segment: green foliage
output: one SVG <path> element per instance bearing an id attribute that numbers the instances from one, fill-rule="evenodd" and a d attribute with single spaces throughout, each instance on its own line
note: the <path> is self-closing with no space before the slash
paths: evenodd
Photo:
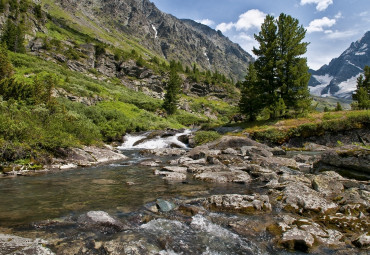
<path id="1" fill-rule="evenodd" d="M 244 82 L 240 85 L 241 87 L 241 98 L 239 102 L 239 106 L 240 112 L 248 116 L 250 121 L 256 120 L 257 116 L 260 112 L 264 106 L 261 98 L 261 94 L 260 87 L 257 83 L 257 74 L 253 64 L 250 64 L 248 68 L 248 73 L 246 77 Z"/>
<path id="2" fill-rule="evenodd" d="M 221 135 L 215 131 L 197 131 L 195 134 L 194 140 L 196 145 L 198 146 L 199 145 L 214 141 L 215 140 L 221 137 Z"/>
<path id="3" fill-rule="evenodd" d="M 261 105 L 252 109 L 258 109 L 262 106 L 270 109 L 272 119 L 286 115 L 286 113 L 291 112 L 297 115 L 307 111 L 311 104 L 308 87 L 309 76 L 306 58 L 300 57 L 306 53 L 308 43 L 302 42 L 306 32 L 303 26 L 299 26 L 299 21 L 288 15 L 280 14 L 279 18 L 275 20 L 273 16 L 267 15 L 259 33 L 255 38 L 259 44 L 259 48 L 254 48 L 253 52 L 258 58 L 254 64 L 256 72 L 255 87 L 259 88 L 258 92 L 261 96 Z M 258 94 L 256 92 L 251 94 Z"/>
<path id="4" fill-rule="evenodd" d="M 177 109 L 177 105 L 179 98 L 180 89 L 181 89 L 182 80 L 178 74 L 177 73 L 176 69 L 172 68 L 171 69 L 169 77 L 169 80 L 166 87 L 166 92 L 163 104 L 163 107 L 169 115 L 173 114 L 175 113 Z"/>
<path id="5" fill-rule="evenodd" d="M 335 109 L 335 111 L 342 111 L 343 110 L 342 106 L 338 101 Z"/>
<path id="6" fill-rule="evenodd" d="M 25 52 L 24 41 L 24 28 L 22 24 L 17 24 L 16 21 L 12 21 L 11 19 L 8 19 L 5 26 L 2 37 L 1 36 L 1 41 L 7 45 L 8 49 L 14 52 L 18 52 L 22 53 Z"/>
<path id="7" fill-rule="evenodd" d="M 6 47 L 6 45 L 2 44 L 0 44 L 0 82 L 4 79 L 9 78 L 13 75 L 14 71 L 14 69 L 12 64 L 10 61 Z"/>
<path id="8" fill-rule="evenodd" d="M 353 95 L 352 96 L 353 100 L 355 100 L 354 105 L 353 103 L 352 108 L 359 109 L 370 109 L 370 68 L 369 66 L 365 66 L 364 71 L 364 76 L 361 74 L 359 78 L 357 80 L 357 87 Z"/>
<path id="9" fill-rule="evenodd" d="M 42 9 L 41 5 L 40 4 L 36 4 L 34 7 L 34 11 L 35 17 L 39 20 L 41 20 L 43 18 Z"/>

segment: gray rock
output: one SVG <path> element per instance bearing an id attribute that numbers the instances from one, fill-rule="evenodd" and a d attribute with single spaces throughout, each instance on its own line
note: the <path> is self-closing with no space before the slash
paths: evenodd
<path id="1" fill-rule="evenodd" d="M 297 250 L 305 252 L 309 251 L 309 249 L 313 247 L 314 241 L 315 241 L 313 237 L 309 232 L 302 230 L 301 230 L 296 227 L 292 229 L 291 229 L 284 233 L 283 234 L 280 243 L 287 248 L 291 250 Z"/>
<path id="2" fill-rule="evenodd" d="M 214 195 L 210 197 L 204 202 L 204 206 L 210 210 L 223 211 L 237 212 L 242 213 L 254 213 L 264 211 L 270 211 L 271 207 L 268 196 L 256 194 L 250 195 L 228 194 L 223 195 Z"/>
<path id="3" fill-rule="evenodd" d="M 187 176 L 186 173 L 176 172 L 163 171 L 155 170 L 154 174 L 162 176 L 163 178 L 164 179 L 168 181 L 174 181 L 174 182 L 186 180 Z"/>
<path id="4" fill-rule="evenodd" d="M 164 212 L 168 212 L 176 208 L 176 205 L 173 203 L 172 202 L 161 199 L 157 199 L 156 204 L 160 211 Z"/>
<path id="5" fill-rule="evenodd" d="M 321 174 L 314 177 L 312 181 L 312 185 L 313 189 L 319 192 L 325 197 L 333 197 L 339 195 L 344 189 L 343 184 L 339 181 L 343 179 L 340 175 L 334 172 L 328 173 L 327 171 L 325 174 Z"/>
<path id="6" fill-rule="evenodd" d="M 272 157 L 273 155 L 274 154 L 270 151 L 264 148 L 255 146 L 244 146 L 240 148 L 242 156 L 250 156 L 259 155 L 265 157 Z"/>
<path id="7" fill-rule="evenodd" d="M 223 154 L 238 155 L 238 153 L 235 149 L 231 148 L 228 148 L 222 151 Z"/>
<path id="8" fill-rule="evenodd" d="M 111 216 L 106 212 L 102 211 L 90 211 L 87 213 L 82 215 L 78 217 L 78 222 L 81 228 L 99 230 L 100 232 L 107 233 L 114 233 L 122 231 L 128 228 L 122 222 L 115 218 Z"/>
<path id="9" fill-rule="evenodd" d="M 352 242 L 356 247 L 362 248 L 366 248 L 370 247 L 370 237 L 369 233 L 364 233 L 366 234 L 363 234 L 357 238 L 357 239 Z"/>
<path id="10" fill-rule="evenodd" d="M 17 236 L 4 234 L 0 234 L 0 254 L 6 254 L 29 255 L 33 254 L 44 255 L 50 255 L 54 254 L 51 250 L 43 246 L 48 243 L 47 242 L 43 240 L 39 239 L 35 239 L 25 238 Z"/>
<path id="11" fill-rule="evenodd" d="M 123 160 L 124 160 L 128 158 L 124 155 L 123 154 L 112 151 L 110 148 L 101 148 L 94 146 L 85 146 L 83 149 L 84 151 L 88 153 L 94 158 L 97 163 L 103 163 L 112 161 Z"/>
<path id="12" fill-rule="evenodd" d="M 283 191 L 283 201 L 285 204 L 285 210 L 292 211 L 300 213 L 314 213 L 325 214 L 336 211 L 339 209 L 338 205 L 326 199 L 318 192 L 308 187 L 302 183 L 289 183 Z"/>
<path id="13" fill-rule="evenodd" d="M 162 171 L 174 172 L 181 173 L 186 173 L 188 168 L 187 167 L 171 166 L 166 166 L 162 168 Z"/>
<path id="14" fill-rule="evenodd" d="M 241 171 L 228 171 L 214 172 L 210 172 L 206 171 L 206 172 L 199 173 L 194 175 L 194 178 L 197 179 L 208 182 L 223 183 L 231 182 L 238 183 L 247 183 L 251 181 L 251 179 L 248 173 Z"/>

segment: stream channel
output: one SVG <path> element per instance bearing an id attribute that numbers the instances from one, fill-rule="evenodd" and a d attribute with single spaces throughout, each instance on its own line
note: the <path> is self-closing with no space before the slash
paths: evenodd
<path id="1" fill-rule="evenodd" d="M 164 164 L 175 157 L 144 156 L 139 152 L 144 148 L 154 149 L 165 147 L 174 142 L 180 147 L 187 147 L 176 139 L 179 135 L 168 138 L 156 138 L 136 146 L 133 145 L 148 134 L 127 136 L 125 143 L 119 148 L 130 159 L 108 165 L 41 174 L 37 176 L 4 178 L 0 179 L 0 232 L 5 231 L 15 235 L 32 238 L 41 238 L 50 242 L 46 246 L 57 254 L 72 254 L 80 249 L 80 254 L 106 254 L 108 249 L 99 248 L 96 243 L 103 243 L 105 247 L 110 246 L 124 254 L 302 254 L 298 252 L 289 252 L 275 247 L 271 240 L 272 236 L 266 231 L 256 231 L 260 223 L 266 223 L 278 211 L 268 215 L 261 214 L 252 216 L 222 213 L 213 213 L 205 210 L 195 215 L 183 215 L 176 210 L 154 213 L 148 210 L 159 198 L 173 202 L 191 200 L 215 194 L 249 194 L 259 189 L 251 184 L 239 184 L 235 183 L 223 184 L 207 183 L 188 178 L 185 182 L 168 182 L 153 174 L 155 168 L 141 165 L 140 162 L 150 159 L 159 160 Z M 103 211 L 129 226 L 127 230 L 117 231 L 96 228 L 82 227 L 79 221 L 82 215 L 92 211 Z M 230 222 L 247 222 L 244 235 L 240 235 L 229 227 Z M 320 250 L 316 254 L 333 254 L 330 250 Z"/>

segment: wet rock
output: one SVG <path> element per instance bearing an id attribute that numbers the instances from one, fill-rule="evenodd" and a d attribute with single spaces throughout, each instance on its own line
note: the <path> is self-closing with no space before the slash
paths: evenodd
<path id="1" fill-rule="evenodd" d="M 78 219 L 79 226 L 86 229 L 91 229 L 98 230 L 103 233 L 114 233 L 122 231 L 128 228 L 122 222 L 115 218 L 111 216 L 106 212 L 102 211 L 89 211 L 88 213 L 81 215 Z"/>
<path id="2" fill-rule="evenodd" d="M 142 154 L 152 154 L 158 156 L 177 156 L 184 155 L 186 152 L 186 150 L 178 148 L 163 148 L 161 149 L 142 150 L 141 153 Z"/>
<path id="3" fill-rule="evenodd" d="M 161 169 L 163 171 L 173 172 L 182 173 L 186 173 L 187 171 L 187 167 L 173 166 L 166 166 Z"/>
<path id="4" fill-rule="evenodd" d="M 159 166 L 159 163 L 155 162 L 157 161 L 148 160 L 146 161 L 140 162 L 140 165 L 146 166 L 155 167 Z"/>
<path id="5" fill-rule="evenodd" d="M 187 153 L 187 156 L 195 160 L 201 159 L 202 158 L 206 158 L 209 156 L 214 156 L 219 155 L 221 154 L 221 150 L 211 150 L 206 146 L 198 146 Z"/>
<path id="6" fill-rule="evenodd" d="M 188 166 L 188 172 L 191 173 L 196 174 L 208 172 L 214 172 L 229 171 L 227 167 L 223 165 L 204 165 L 192 164 Z"/>
<path id="7" fill-rule="evenodd" d="M 202 214 L 206 211 L 202 208 L 197 206 L 191 205 L 180 205 L 178 209 L 181 213 L 187 216 L 193 216 L 198 214 Z"/>
<path id="8" fill-rule="evenodd" d="M 254 146 L 244 146 L 240 148 L 241 154 L 244 156 L 252 156 L 259 155 L 265 157 L 272 157 L 273 155 L 273 153 L 265 148 Z"/>
<path id="9" fill-rule="evenodd" d="M 238 153 L 235 149 L 231 148 L 228 148 L 222 151 L 223 154 L 238 155 Z"/>
<path id="10" fill-rule="evenodd" d="M 187 176 L 186 177 L 186 173 L 177 172 L 161 171 L 157 170 L 153 173 L 156 175 L 164 176 L 163 177 L 163 179 L 170 181 L 181 181 L 186 180 Z"/>
<path id="11" fill-rule="evenodd" d="M 367 190 L 362 190 L 355 188 L 351 188 L 346 190 L 340 194 L 336 197 L 335 198 L 336 202 L 341 206 L 341 212 L 350 215 L 358 216 L 360 212 L 364 213 L 369 211 L 370 209 L 370 192 L 366 191 Z"/>
<path id="12" fill-rule="evenodd" d="M 207 162 L 208 161 L 204 158 L 200 158 L 202 159 L 194 160 L 186 161 L 181 165 L 187 166 L 195 164 L 206 164 Z"/>
<path id="13" fill-rule="evenodd" d="M 224 136 L 215 141 L 208 144 L 207 145 L 209 149 L 224 150 L 229 148 L 238 149 L 239 149 L 244 146 L 254 146 L 267 149 L 271 148 L 266 145 L 257 142 L 251 139 L 246 137 L 232 136 Z"/>
<path id="14" fill-rule="evenodd" d="M 157 199 L 156 204 L 158 208 L 161 212 L 168 212 L 176 208 L 176 205 L 173 203 L 169 201 L 161 199 Z"/>
<path id="15" fill-rule="evenodd" d="M 50 255 L 54 254 L 51 250 L 43 246 L 48 243 L 47 242 L 43 240 L 39 239 L 35 239 L 25 238 L 17 236 L 4 234 L 0 234 L 0 254 L 8 254 L 27 255 L 31 254 L 46 255 Z"/>
<path id="16" fill-rule="evenodd" d="M 283 201 L 285 205 L 286 210 L 295 212 L 300 213 L 314 213 L 325 214 L 336 211 L 339 209 L 338 205 L 322 197 L 320 193 L 308 187 L 302 183 L 289 183 L 283 191 Z"/>
<path id="17" fill-rule="evenodd" d="M 339 194 L 344 190 L 343 184 L 339 181 L 343 179 L 340 175 L 334 172 L 325 172 L 324 174 L 320 174 L 314 177 L 312 181 L 312 185 L 313 189 L 320 193 L 325 197 L 333 197 Z"/>
<path id="18" fill-rule="evenodd" d="M 344 150 L 344 149 L 336 151 L 333 150 L 323 153 L 320 160 L 314 164 L 314 168 L 318 170 L 325 169 L 329 167 L 353 170 L 365 173 L 370 173 L 370 150 L 356 147 L 356 148 L 349 150 Z"/>
<path id="19" fill-rule="evenodd" d="M 291 250 L 297 250 L 301 251 L 306 252 L 313 246 L 315 240 L 314 239 L 312 235 L 306 231 L 298 229 L 296 226 L 295 228 L 291 229 L 284 233 L 280 241 L 281 244 L 285 247 Z"/>
<path id="20" fill-rule="evenodd" d="M 361 248 L 369 248 L 370 246 L 370 237 L 369 233 L 364 233 L 366 234 L 363 234 L 357 238 L 357 239 L 352 242 L 356 247 Z"/>
<path id="21" fill-rule="evenodd" d="M 194 178 L 197 179 L 208 182 L 223 183 L 231 182 L 238 183 L 247 183 L 251 181 L 251 179 L 248 173 L 247 173 L 243 171 L 237 170 L 235 171 L 230 171 L 212 172 L 208 172 L 208 171 L 200 173 L 194 175 Z"/>
<path id="22" fill-rule="evenodd" d="M 117 153 L 113 151 L 109 148 L 101 148 L 94 146 L 85 146 L 83 149 L 84 151 L 88 153 L 94 158 L 97 163 L 103 163 L 112 161 L 123 160 L 127 159 L 128 158 L 124 155 L 120 153 Z"/>
<path id="23" fill-rule="evenodd" d="M 325 151 L 330 150 L 330 148 L 326 146 L 321 145 L 313 143 L 307 143 L 304 145 L 304 149 L 307 151 Z"/>
<path id="24" fill-rule="evenodd" d="M 270 211 L 271 207 L 268 196 L 264 195 L 255 194 L 251 195 L 227 194 L 225 195 L 214 195 L 210 197 L 204 202 L 204 206 L 210 210 L 221 211 L 237 212 L 242 213 L 254 213 L 262 211 Z"/>

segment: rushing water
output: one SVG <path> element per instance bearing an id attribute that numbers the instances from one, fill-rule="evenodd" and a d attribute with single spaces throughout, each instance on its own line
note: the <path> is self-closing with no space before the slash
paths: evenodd
<path id="1" fill-rule="evenodd" d="M 156 137 L 133 146 L 136 142 L 145 138 L 147 134 L 128 136 L 125 143 L 120 147 L 129 158 L 128 160 L 109 165 L 43 174 L 38 176 L 4 178 L 0 179 L 0 228 L 4 227 L 29 231 L 35 231 L 32 227 L 34 223 L 61 218 L 76 217 L 90 211 L 104 211 L 115 217 L 128 221 L 134 215 L 140 215 L 145 214 L 145 206 L 155 201 L 159 198 L 168 199 L 186 199 L 219 194 L 234 193 L 249 194 L 251 187 L 243 184 L 212 184 L 189 179 L 185 182 L 170 183 L 153 174 L 153 168 L 140 165 L 141 161 L 149 159 L 140 154 L 138 148 L 151 148 L 168 147 L 175 143 L 180 147 L 187 147 L 176 139 L 179 135 L 162 138 Z M 118 236 L 120 245 L 124 247 L 123 254 L 137 254 L 132 251 L 139 250 L 141 254 L 276 254 L 288 254 L 284 251 L 271 247 L 271 236 L 265 231 L 256 234 L 253 229 L 247 230 L 247 236 L 240 236 L 229 228 L 226 222 L 242 220 L 250 222 L 250 226 L 255 226 L 257 222 L 264 222 L 269 216 L 249 216 L 208 213 L 204 215 L 198 214 L 189 218 L 181 216 L 171 212 L 166 216 L 152 219 L 131 229 L 124 232 Z M 55 228 L 51 230 L 68 243 L 80 239 L 91 239 L 92 233 L 83 234 L 78 229 L 73 232 L 70 225 L 68 228 Z M 152 156 L 152 160 L 161 160 L 164 165 L 174 157 L 160 158 Z M 117 239 L 117 236 L 104 236 L 104 240 L 112 238 Z M 156 249 L 161 252 L 149 252 Z M 78 225 L 71 225 L 74 230 Z M 102 238 L 96 235 L 96 239 Z"/>

